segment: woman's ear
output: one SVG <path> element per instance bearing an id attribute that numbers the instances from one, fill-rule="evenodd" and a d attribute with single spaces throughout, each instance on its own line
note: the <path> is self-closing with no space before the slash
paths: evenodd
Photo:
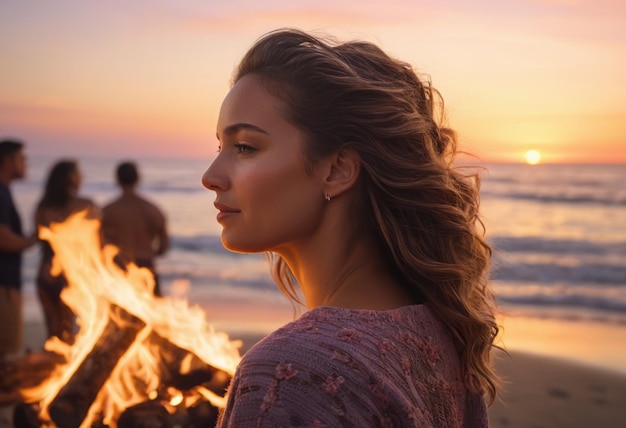
<path id="1" fill-rule="evenodd" d="M 332 198 L 336 197 L 352 188 L 358 180 L 360 169 L 360 159 L 356 151 L 348 149 L 342 149 L 325 159 L 323 163 L 325 164 L 324 188 L 325 196 Z"/>

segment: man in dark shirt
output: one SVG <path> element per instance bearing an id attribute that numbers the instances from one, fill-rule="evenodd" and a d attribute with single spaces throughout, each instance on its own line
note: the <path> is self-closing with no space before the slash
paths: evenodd
<path id="1" fill-rule="evenodd" d="M 13 180 L 25 177 L 26 161 L 22 142 L 13 140 L 2 140 L 0 144 L 0 364 L 21 351 L 22 345 L 22 322 L 21 271 L 21 252 L 36 242 L 36 237 L 24 237 L 20 218 L 13 201 L 9 186 Z"/>

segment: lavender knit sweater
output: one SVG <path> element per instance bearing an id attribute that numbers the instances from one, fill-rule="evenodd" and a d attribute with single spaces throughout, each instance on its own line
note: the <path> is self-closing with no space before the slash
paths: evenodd
<path id="1" fill-rule="evenodd" d="M 482 427 L 488 426 L 485 404 L 481 397 L 467 392 L 461 375 L 458 356 L 448 335 L 426 305 L 413 305 L 387 311 L 355 310 L 331 307 L 316 308 L 271 334 L 252 348 L 244 355 L 230 386 L 227 406 L 218 423 L 220 427 Z"/>

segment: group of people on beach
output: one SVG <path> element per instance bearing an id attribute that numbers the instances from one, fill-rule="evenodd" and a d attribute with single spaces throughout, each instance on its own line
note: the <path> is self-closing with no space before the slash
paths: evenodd
<path id="1" fill-rule="evenodd" d="M 82 182 L 82 175 L 77 160 L 61 159 L 52 166 L 48 174 L 43 191 L 34 211 L 34 233 L 29 236 L 24 234 L 21 218 L 15 206 L 9 186 L 13 180 L 24 178 L 26 171 L 26 159 L 24 143 L 18 140 L 8 139 L 0 142 L 0 326 L 0 363 L 20 354 L 22 346 L 21 253 L 39 240 L 41 248 L 40 260 L 36 278 L 37 293 L 43 312 L 48 338 L 55 336 L 70 345 L 76 332 L 75 317 L 72 311 L 61 298 L 61 292 L 68 284 L 66 276 L 53 270 L 54 251 L 47 241 L 38 239 L 37 229 L 56 223 L 61 223 L 73 214 L 86 210 L 89 216 L 100 219 L 102 244 L 111 244 L 120 249 L 114 260 L 123 269 L 130 263 L 149 269 L 154 277 L 154 295 L 160 296 L 159 278 L 153 260 L 167 251 L 169 243 L 166 218 L 161 209 L 138 193 L 139 173 L 136 164 L 132 162 L 122 162 L 116 167 L 116 179 L 121 191 L 121 195 L 100 209 L 92 200 L 79 195 Z"/>
<path id="2" fill-rule="evenodd" d="M 418 75 L 410 65 L 393 58 L 373 43 L 361 41 L 340 42 L 289 28 L 267 33 L 245 54 L 235 72 L 231 89 L 222 104 L 217 125 L 220 152 L 202 177 L 203 186 L 214 192 L 224 247 L 235 252 L 268 254 L 272 274 L 282 292 L 308 310 L 302 316 L 267 336 L 244 354 L 228 390 L 226 406 L 217 422 L 220 427 L 267 427 L 290 426 L 325 427 L 487 427 L 486 403 L 494 400 L 498 383 L 489 358 L 499 329 L 495 319 L 495 304 L 488 282 L 491 253 L 479 215 L 479 178 L 475 171 L 456 167 L 457 136 L 443 120 L 443 100 L 428 78 Z M 14 208 L 7 214 L 8 224 L 15 225 L 12 261 L 7 263 L 14 278 L 7 288 L 17 289 L 19 252 L 34 242 L 21 235 Z M 23 154 L 17 153 L 10 171 L 3 172 L 5 184 L 24 173 Z M 76 207 L 90 206 L 89 200 L 72 199 Z M 11 201 L 6 184 L 2 185 L 3 200 Z M 104 230 L 117 224 L 102 222 Z"/>

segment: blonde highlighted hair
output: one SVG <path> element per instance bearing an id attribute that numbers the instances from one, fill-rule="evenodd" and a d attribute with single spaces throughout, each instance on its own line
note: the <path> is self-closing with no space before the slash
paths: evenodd
<path id="1" fill-rule="evenodd" d="M 491 402 L 495 398 L 497 379 L 490 365 L 490 354 L 498 329 L 495 319 L 495 302 L 487 282 L 492 250 L 484 239 L 484 228 L 479 216 L 479 177 L 474 170 L 467 172 L 453 165 L 457 150 L 456 134 L 444 125 L 443 100 L 427 79 L 420 79 L 409 64 L 393 59 L 374 44 L 361 41 L 340 43 L 295 30 L 285 29 L 266 34 L 246 53 L 234 75 L 235 82 L 249 73 L 259 77 L 267 90 L 286 104 L 285 117 L 306 135 L 305 155 L 311 163 L 341 149 L 348 148 L 357 152 L 361 161 L 359 195 L 355 210 L 360 226 L 374 232 L 390 267 L 415 296 L 423 296 L 433 311 L 450 333 L 460 357 L 468 388 L 482 392 Z M 297 300 L 293 276 L 281 256 L 270 254 L 271 270 L 284 293 Z"/>

